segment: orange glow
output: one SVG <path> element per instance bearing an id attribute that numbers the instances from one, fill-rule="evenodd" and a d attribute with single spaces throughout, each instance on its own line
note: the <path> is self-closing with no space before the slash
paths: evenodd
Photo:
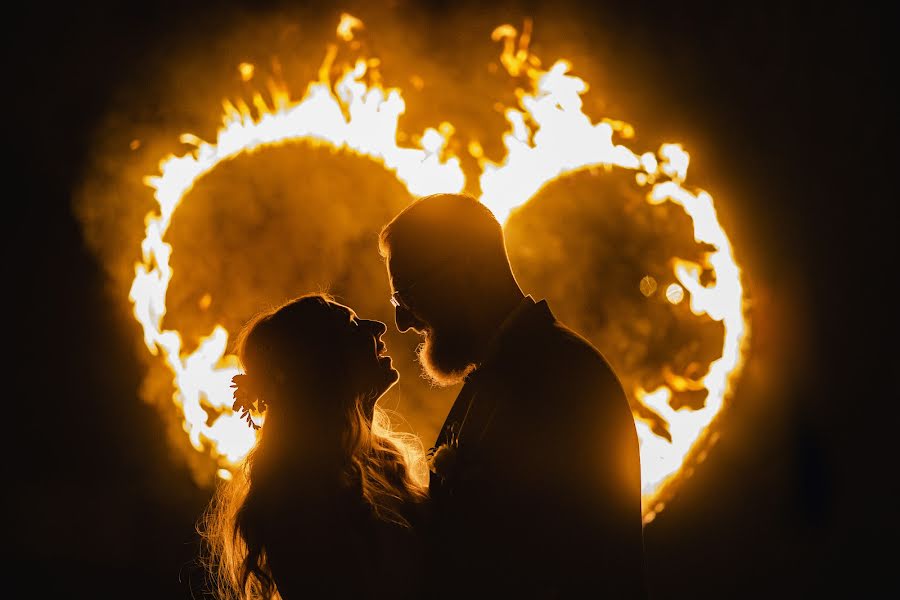
<path id="1" fill-rule="evenodd" d="M 676 480 L 688 458 L 701 450 L 742 366 L 748 331 L 740 275 L 728 238 L 716 218 L 712 197 L 704 191 L 684 189 L 690 155 L 678 144 L 663 144 L 658 151 L 635 152 L 623 143 L 635 136 L 633 126 L 615 119 L 593 120 L 582 111 L 582 95 L 589 89 L 586 81 L 569 74 L 572 65 L 561 59 L 545 70 L 528 48 L 532 28 L 529 20 L 521 34 L 509 24 L 494 29 L 492 39 L 503 42 L 501 64 L 513 76 L 526 76 L 532 88 L 518 95 L 519 105 L 502 108 L 510 129 L 502 136 L 506 155 L 497 163 L 487 157 L 478 139 L 463 145 L 480 166 L 481 200 L 504 225 L 512 210 L 524 204 L 549 182 L 597 165 L 634 170 L 636 185 L 646 187 L 649 204 L 670 202 L 682 208 L 693 223 L 695 241 L 713 247 L 703 266 L 672 257 L 672 276 L 678 281 L 665 288 L 664 296 L 672 305 L 689 298 L 691 313 L 722 322 L 725 331 L 720 358 L 712 362 L 700 383 L 673 376 L 655 390 L 633 389 L 630 396 L 666 420 L 672 440 L 658 436 L 637 416 L 636 424 L 641 446 L 642 484 L 645 520 L 649 522 L 662 507 L 662 492 Z M 340 77 L 329 79 L 338 46 L 330 45 L 317 79 L 309 84 L 301 100 L 293 100 L 283 83 L 269 82 L 268 97 L 255 91 L 250 102 L 224 100 L 223 124 L 212 143 L 188 133 L 180 141 L 194 146 L 192 153 L 162 158 L 158 174 L 144 179 L 153 190 L 159 209 L 146 216 L 141 260 L 137 262 L 129 295 L 148 350 L 164 360 L 173 373 L 174 402 L 184 416 L 183 427 L 195 449 L 217 460 L 219 477 L 226 477 L 254 445 L 256 435 L 231 409 L 230 378 L 238 372 L 237 358 L 226 354 L 229 333 L 218 324 L 192 352 L 184 348 L 180 332 L 163 327 L 168 286 L 174 274 L 169 262 L 174 248 L 164 240 L 177 208 L 196 181 L 224 161 L 260 149 L 300 141 L 369 158 L 396 176 L 414 196 L 463 190 L 466 182 L 458 159 L 447 147 L 455 128 L 445 120 L 417 135 L 400 135 L 397 121 L 406 108 L 401 91 L 366 82 L 367 73 L 378 66 L 377 60 L 363 58 L 339 67 Z M 673 389 L 707 389 L 705 405 L 698 410 L 673 409 L 669 403 Z M 344 44 L 365 24 L 344 13 L 335 33 Z M 648 299 L 666 284 L 647 276 L 637 284 Z M 243 62 L 238 68 L 244 82 L 253 78 L 254 66 Z M 700 284 L 700 273 L 705 270 L 713 272 L 712 284 Z M 213 300 L 208 293 L 200 299 L 199 310 L 208 310 Z M 418 90 L 426 84 L 416 75 L 409 79 Z M 419 140 L 413 146 L 399 146 L 398 139 Z M 211 407 L 217 416 L 211 418 L 203 406 Z"/>
<path id="2" fill-rule="evenodd" d="M 666 299 L 672 304 L 676 305 L 682 302 L 684 298 L 684 290 L 681 286 L 676 283 L 673 283 L 668 286 L 665 293 Z"/>
<path id="3" fill-rule="evenodd" d="M 252 63 L 243 62 L 238 66 L 238 70 L 241 76 L 242 80 L 246 82 L 250 81 L 253 77 L 255 71 L 255 67 Z"/>
<path id="4" fill-rule="evenodd" d="M 360 29 L 364 27 L 363 22 L 355 17 L 346 13 L 342 13 L 340 22 L 336 30 L 337 37 L 346 42 L 352 40 L 354 36 L 353 31 L 355 29 Z"/>
<path id="5" fill-rule="evenodd" d="M 650 297 L 655 293 L 658 288 L 657 282 L 654 277 L 648 276 L 643 277 L 639 285 L 641 293 L 646 297 Z"/>

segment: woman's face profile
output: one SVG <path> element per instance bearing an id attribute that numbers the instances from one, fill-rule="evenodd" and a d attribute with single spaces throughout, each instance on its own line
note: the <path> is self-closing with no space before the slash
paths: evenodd
<path id="1" fill-rule="evenodd" d="M 385 343 L 380 339 L 387 329 L 385 324 L 377 320 L 361 319 L 351 308 L 335 303 L 335 308 L 340 318 L 340 326 L 347 345 L 347 354 L 348 360 L 347 371 L 351 376 L 359 380 L 360 390 L 366 397 L 365 411 L 370 418 L 376 400 L 399 380 L 399 372 L 393 368 L 391 357 L 387 353 Z"/>

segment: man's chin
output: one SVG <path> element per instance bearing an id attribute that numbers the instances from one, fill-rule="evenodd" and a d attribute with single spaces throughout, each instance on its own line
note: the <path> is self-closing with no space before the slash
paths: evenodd
<path id="1" fill-rule="evenodd" d="M 417 348 L 417 356 L 422 369 L 422 376 L 433 385 L 439 387 L 448 387 L 462 383 L 468 374 L 474 369 L 475 365 L 457 361 L 459 366 L 454 365 L 448 360 L 442 360 L 434 356 L 432 343 L 426 336 L 426 340 Z"/>

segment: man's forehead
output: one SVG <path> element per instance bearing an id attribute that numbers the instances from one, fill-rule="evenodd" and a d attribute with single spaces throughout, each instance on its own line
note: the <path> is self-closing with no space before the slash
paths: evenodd
<path id="1" fill-rule="evenodd" d="M 443 254 L 437 257 L 427 252 L 422 252 L 417 255 L 411 255 L 403 252 L 402 256 L 392 253 L 385 258 L 390 281 L 395 290 L 401 289 L 414 283 L 438 269 L 445 267 L 449 261 L 454 260 L 450 254 Z"/>
<path id="2" fill-rule="evenodd" d="M 396 286 L 411 281 L 413 271 L 413 266 L 409 261 L 405 261 L 393 254 L 387 256 L 386 263 L 389 277 L 392 283 Z"/>

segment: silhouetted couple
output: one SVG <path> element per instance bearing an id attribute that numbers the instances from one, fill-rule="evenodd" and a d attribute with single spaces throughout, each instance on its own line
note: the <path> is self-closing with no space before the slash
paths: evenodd
<path id="1" fill-rule="evenodd" d="M 487 208 L 467 195 L 440 194 L 416 200 L 384 227 L 379 241 L 390 279 L 397 328 L 424 336 L 418 357 L 426 375 L 440 386 L 465 382 L 428 456 L 410 437 L 393 432 L 377 401 L 399 378 L 380 338 L 387 328 L 320 294 L 305 295 L 251 320 L 239 337 L 238 354 L 246 374 L 235 377 L 237 408 L 266 410 L 258 443 L 233 481 L 221 485 L 202 526 L 212 546 L 220 592 L 231 597 L 270 597 L 277 591 L 284 600 L 325 597 L 458 598 L 645 598 L 638 441 L 632 415 L 619 380 L 597 348 L 555 319 L 546 302 L 522 293 L 509 265 L 501 226 Z"/>

